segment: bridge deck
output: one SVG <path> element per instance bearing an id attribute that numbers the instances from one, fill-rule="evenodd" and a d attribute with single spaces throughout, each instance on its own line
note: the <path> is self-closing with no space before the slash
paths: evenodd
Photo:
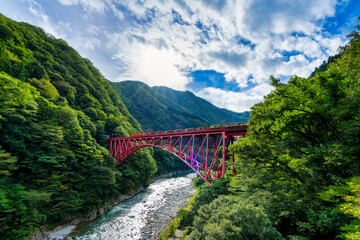
<path id="1" fill-rule="evenodd" d="M 228 154 L 228 147 L 237 139 L 233 136 L 246 135 L 248 127 L 247 123 L 234 123 L 230 124 L 215 125 L 193 129 L 182 129 L 172 130 L 147 134 L 140 133 L 125 137 L 114 137 L 107 139 L 110 143 L 110 153 L 118 160 L 118 164 L 122 164 L 124 160 L 128 158 L 134 152 L 142 148 L 151 146 L 161 148 L 176 156 L 180 159 L 196 172 L 206 182 L 214 181 L 225 176 L 225 171 L 229 169 L 233 169 L 235 175 L 236 173 L 234 167 L 235 159 L 233 155 L 231 160 Z"/>
<path id="2" fill-rule="evenodd" d="M 187 130 L 189 131 L 183 130 L 177 130 L 169 132 L 154 133 L 137 135 L 138 136 L 117 137 L 113 137 L 109 139 L 116 140 L 131 139 L 135 139 L 147 137 L 174 136 L 187 135 L 191 134 L 189 135 L 196 134 L 194 135 L 211 134 L 220 134 L 225 131 L 225 135 L 230 136 L 242 135 L 246 135 L 247 129 L 248 129 L 248 125 L 243 125 L 239 126 L 230 127 L 212 128 L 201 129 Z"/>

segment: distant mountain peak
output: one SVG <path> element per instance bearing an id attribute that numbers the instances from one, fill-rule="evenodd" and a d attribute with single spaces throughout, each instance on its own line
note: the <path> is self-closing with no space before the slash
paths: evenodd
<path id="1" fill-rule="evenodd" d="M 189 91 L 182 91 L 176 90 L 163 86 L 157 86 L 151 87 L 142 82 L 136 81 L 122 81 L 124 82 L 111 83 L 112 87 L 117 91 L 130 112 L 140 123 L 144 129 L 151 128 L 154 130 L 167 130 L 176 128 L 176 125 L 181 125 L 185 128 L 219 124 L 226 118 L 230 122 L 242 122 L 247 121 L 250 117 L 249 112 L 239 113 L 234 112 L 221 108 L 215 106 L 206 100 L 199 97 Z"/>

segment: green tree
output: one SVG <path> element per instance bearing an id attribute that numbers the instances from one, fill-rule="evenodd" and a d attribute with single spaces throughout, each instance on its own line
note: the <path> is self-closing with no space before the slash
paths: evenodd
<path id="1" fill-rule="evenodd" d="M 0 147 L 0 178 L 7 177 L 11 175 L 13 171 L 17 169 L 17 158 L 14 156 L 12 156 L 4 150 L 3 150 L 1 146 Z"/>
<path id="2" fill-rule="evenodd" d="M 37 61 L 33 61 L 26 65 L 25 67 L 27 71 L 27 78 L 38 78 L 36 79 L 48 78 L 45 68 L 38 62 Z"/>
<path id="3" fill-rule="evenodd" d="M 122 193 L 126 193 L 148 183 L 157 170 L 155 162 L 148 150 L 138 151 L 127 163 L 126 167 L 116 167 L 116 161 L 103 146 L 107 146 L 106 136 L 115 131 L 127 136 L 130 132 L 141 131 L 139 123 L 131 116 L 117 93 L 113 90 L 108 82 L 89 60 L 83 58 L 62 40 L 58 40 L 47 34 L 41 29 L 26 23 L 18 23 L 0 15 L 0 223 L 0 237 L 6 239 L 27 239 L 40 225 L 52 228 L 89 211 L 93 211 Z M 125 176 L 134 177 L 129 180 Z"/>
<path id="4" fill-rule="evenodd" d="M 220 196 L 209 204 L 202 206 L 199 210 L 199 215 L 195 217 L 194 225 L 194 229 L 187 239 L 193 240 L 208 239 L 254 239 L 282 239 L 281 234 L 272 226 L 271 222 L 267 217 L 262 208 L 256 206 L 242 199 L 231 196 Z"/>

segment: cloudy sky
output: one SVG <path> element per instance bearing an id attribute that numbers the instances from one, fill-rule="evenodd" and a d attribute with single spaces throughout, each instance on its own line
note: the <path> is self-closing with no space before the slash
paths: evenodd
<path id="1" fill-rule="evenodd" d="M 329 56 L 335 54 L 339 46 L 346 44 L 346 36 L 354 27 L 360 14 L 360 2 L 355 0 L 194 0 L 0 0 L 0 13 L 17 21 L 23 21 L 41 27 L 47 32 L 66 41 L 84 57 L 89 58 L 109 81 L 140 80 L 151 86 L 166 86 L 179 90 L 188 90 L 220 107 L 240 112 L 248 110 L 253 104 L 262 100 L 263 96 L 271 91 L 268 81 L 270 75 L 279 76 L 284 83 L 293 75 L 306 77 Z"/>

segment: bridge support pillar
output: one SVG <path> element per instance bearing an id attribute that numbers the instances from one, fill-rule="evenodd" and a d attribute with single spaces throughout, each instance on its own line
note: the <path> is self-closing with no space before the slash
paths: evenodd
<path id="1" fill-rule="evenodd" d="M 110 153 L 118 160 L 118 164 L 122 164 L 125 159 L 139 149 L 147 147 L 157 147 L 165 150 L 178 157 L 191 168 L 208 184 L 225 176 L 225 172 L 235 165 L 235 156 L 228 156 L 228 148 L 234 141 L 234 136 L 242 135 L 246 134 L 247 125 L 239 125 L 233 126 L 193 130 L 180 132 L 162 133 L 150 134 L 126 137 L 118 137 L 107 139 L 110 143 Z M 235 168 L 233 168 L 233 173 L 236 174 Z M 222 146 L 222 154 L 220 150 Z M 220 159 L 222 156 L 222 162 Z"/>
<path id="2" fill-rule="evenodd" d="M 222 147 L 223 145 L 222 154 L 222 160 L 221 173 L 221 177 L 224 177 L 225 175 L 225 168 L 226 152 L 227 148 L 226 143 L 226 138 L 225 131 L 223 131 L 222 134 Z"/>

